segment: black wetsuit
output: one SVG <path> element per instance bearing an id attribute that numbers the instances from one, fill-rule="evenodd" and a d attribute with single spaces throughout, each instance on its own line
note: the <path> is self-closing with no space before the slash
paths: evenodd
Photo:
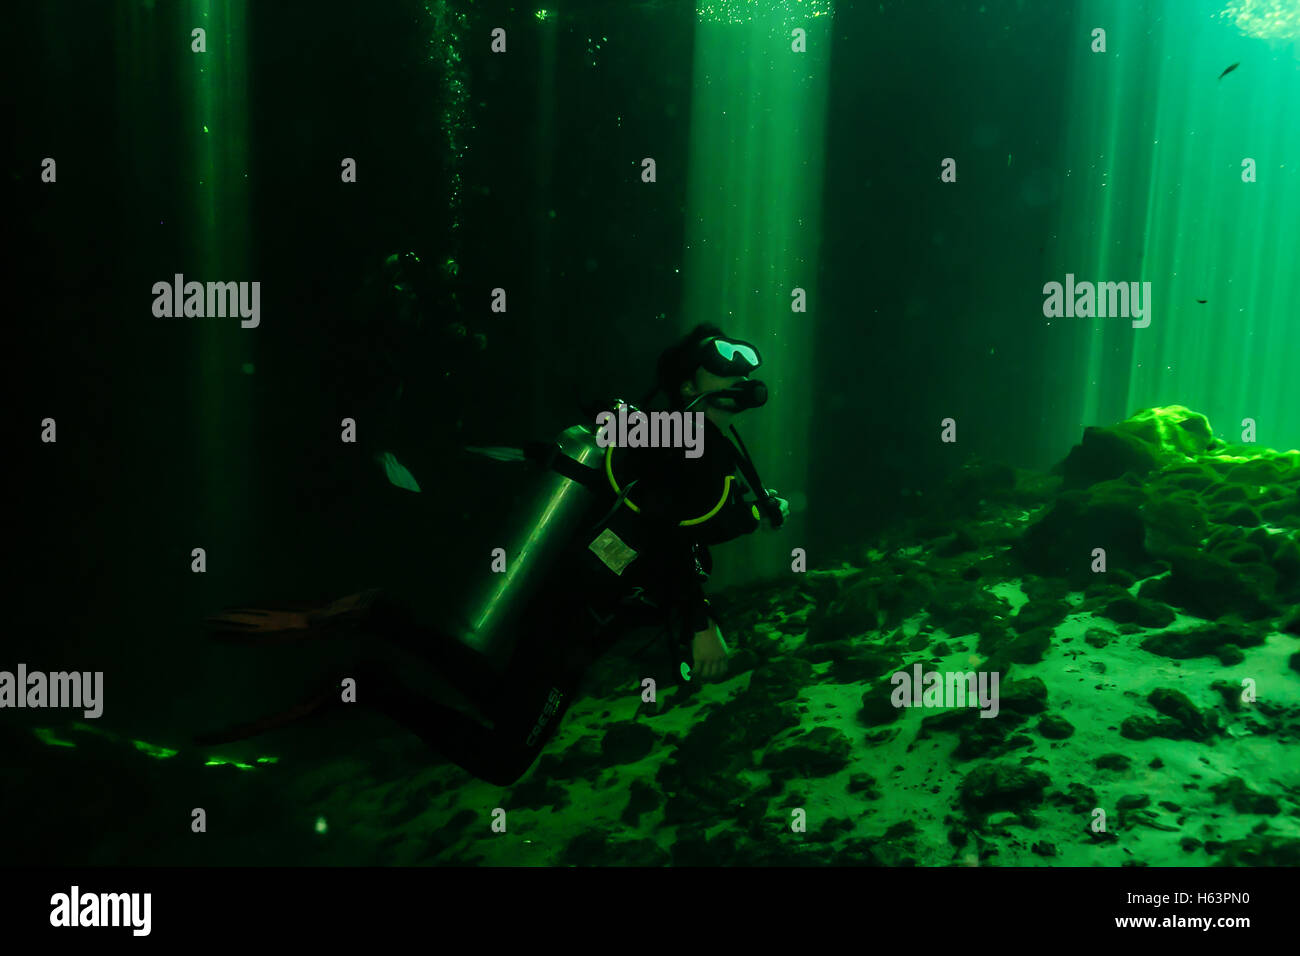
<path id="1" fill-rule="evenodd" d="M 708 601 L 702 586 L 713 568 L 709 545 L 722 543 L 756 530 L 760 522 L 755 505 L 744 497 L 745 486 L 736 473 L 739 458 L 735 446 L 715 424 L 704 419 L 703 455 L 690 459 L 681 448 L 637 448 L 608 450 L 609 472 L 620 490 L 628 490 L 626 501 L 607 522 L 608 529 L 639 554 L 616 576 L 588 549 L 584 559 L 589 577 L 602 583 L 597 592 L 622 597 L 640 588 L 661 607 L 676 609 L 684 619 L 684 629 L 677 637 L 688 642 L 693 634 L 709 625 Z"/>
<path id="2" fill-rule="evenodd" d="M 452 761 L 477 777 L 498 785 L 510 785 L 526 772 L 555 732 L 588 667 L 626 628 L 649 624 L 666 624 L 672 677 L 682 661 L 689 661 L 692 636 L 707 627 L 710 619 L 703 583 L 713 567 L 708 547 L 753 531 L 760 525 L 756 508 L 744 499 L 735 446 L 715 424 L 705 421 L 702 457 L 689 459 L 682 448 L 613 449 L 608 462 L 601 460 L 601 487 L 591 511 L 599 519 L 617 499 L 608 473 L 622 490 L 636 480 L 625 500 L 600 528 L 579 533 L 523 617 L 525 629 L 506 674 L 475 690 L 494 727 L 488 728 L 459 711 L 411 692 L 392 672 L 370 671 L 358 681 L 359 701 L 399 721 Z M 420 630 L 406 610 L 381 597 L 372 604 L 366 627 L 407 646 L 438 641 Z M 637 555 L 617 573 L 589 547 L 605 528 Z M 452 670 L 461 669 L 453 647 L 439 664 Z M 480 680 L 469 665 L 453 678 L 459 682 Z"/>

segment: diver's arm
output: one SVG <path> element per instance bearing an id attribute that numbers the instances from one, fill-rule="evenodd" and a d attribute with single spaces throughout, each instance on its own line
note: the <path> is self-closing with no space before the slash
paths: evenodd
<path id="1" fill-rule="evenodd" d="M 692 663 L 692 644 L 696 635 L 715 626 L 709 600 L 703 589 L 703 583 L 707 576 L 697 560 L 693 560 L 682 567 L 682 575 L 673 589 L 675 593 L 669 633 L 673 652 L 677 657 L 677 663 Z"/>
<path id="2" fill-rule="evenodd" d="M 690 665 L 692 674 L 708 678 L 719 677 L 726 672 L 729 649 L 722 635 L 720 627 L 712 615 L 708 599 L 701 590 L 698 597 L 692 599 L 691 612 L 688 626 L 683 628 L 682 638 L 684 643 L 680 650 L 680 661 Z"/>
<path id="3" fill-rule="evenodd" d="M 702 536 L 710 545 L 723 543 L 753 532 L 758 529 L 761 523 L 760 512 L 756 503 L 738 492 L 734 492 L 726 504 L 701 527 Z"/>
<path id="4" fill-rule="evenodd" d="M 692 595 L 688 603 L 688 612 L 689 630 L 692 635 L 708 628 L 714 624 L 709 599 L 704 594 L 702 587 L 696 587 L 696 593 Z"/>
<path id="5" fill-rule="evenodd" d="M 701 594 L 698 598 L 692 596 L 681 609 L 681 614 L 677 619 L 676 629 L 672 636 L 673 649 L 677 664 L 687 664 L 694 670 L 695 662 L 695 641 L 702 634 L 710 634 L 716 631 L 718 626 L 712 617 L 707 598 Z"/>

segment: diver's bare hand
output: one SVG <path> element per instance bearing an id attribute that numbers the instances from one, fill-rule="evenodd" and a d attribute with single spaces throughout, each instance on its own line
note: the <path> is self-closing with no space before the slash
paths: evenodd
<path id="1" fill-rule="evenodd" d="M 694 634 L 692 647 L 694 672 L 703 677 L 720 676 L 726 672 L 729 650 L 716 624 L 712 624 L 708 627 Z"/>

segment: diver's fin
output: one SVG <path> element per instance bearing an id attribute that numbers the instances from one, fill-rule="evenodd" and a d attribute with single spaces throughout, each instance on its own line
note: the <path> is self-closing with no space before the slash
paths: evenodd
<path id="1" fill-rule="evenodd" d="M 282 611 L 248 608 L 232 608 L 208 617 L 205 621 L 215 639 L 237 643 L 257 643 L 295 640 L 308 636 L 310 632 L 310 621 L 307 611 Z"/>
<path id="2" fill-rule="evenodd" d="M 248 608 L 230 608 L 207 618 L 205 622 L 216 640 L 232 643 L 259 644 L 294 641 L 320 636 L 338 626 L 356 623 L 363 618 L 378 592 L 376 588 L 343 597 L 322 608 L 316 609 L 279 610 Z"/>
<path id="3" fill-rule="evenodd" d="M 205 734 L 196 735 L 194 739 L 197 744 L 203 746 L 224 744 L 257 736 L 305 718 L 332 707 L 338 700 L 336 691 L 331 690 L 316 696 L 284 712 L 266 717 L 256 721 Z"/>

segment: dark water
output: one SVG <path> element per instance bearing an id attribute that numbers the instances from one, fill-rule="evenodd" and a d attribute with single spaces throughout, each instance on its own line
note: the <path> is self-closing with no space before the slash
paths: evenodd
<path id="1" fill-rule="evenodd" d="M 1102 81 L 1083 69 L 1089 16 L 1110 16 L 1121 64 L 1163 62 L 1138 39 L 1167 6 L 1020 2 L 843 3 L 808 21 L 809 59 L 792 63 L 787 21 L 728 25 L 666 0 L 650 4 L 568 4 L 546 16 L 500 4 L 291 5 L 43 4 L 16 10 L 5 96 L 17 135 L 5 161 L 13 247 L 10 371 L 16 565 L 0 668 L 103 673 L 103 716 L 23 708 L 1 710 L 6 862 L 80 864 L 1203 865 L 1299 864 L 1300 642 L 1300 427 L 1280 385 L 1295 362 L 1287 235 L 1229 254 L 1205 236 L 1250 237 L 1255 194 L 1222 193 L 1213 209 L 1239 209 L 1230 229 L 1197 223 L 1206 251 L 1178 244 L 1180 208 L 1147 205 L 1179 184 L 1156 171 L 1103 197 L 1082 102 L 1137 104 L 1193 86 L 1156 70 Z M 332 715 L 224 747 L 198 747 L 195 733 L 292 704 L 345 652 L 334 642 L 251 650 L 211 643 L 201 619 L 226 605 L 319 604 L 367 586 L 390 586 L 428 615 L 458 600 L 464 537 L 523 494 L 508 477 L 471 469 L 459 447 L 548 440 L 596 406 L 645 393 L 659 352 L 700 321 L 761 346 L 772 400 L 737 419 L 764 477 L 792 503 L 787 526 L 715 548 L 714 607 L 732 655 L 726 677 L 641 697 L 643 634 L 600 659 L 542 758 L 511 788 L 478 781 L 381 716 Z M 1125 318 L 1098 334 L 1044 320 L 1043 286 L 1073 270 L 1099 281 L 1156 281 L 1191 321 L 1246 286 L 1213 327 L 1249 323 L 1249 342 L 1211 346 L 1170 308 L 1139 341 Z M 186 280 L 260 282 L 259 317 L 156 317 L 154 283 Z M 1195 82 L 1237 82 L 1293 67 L 1294 39 L 1225 31 Z M 893 676 L 996 675 L 988 706 L 895 706 Z M 1258 203 L 1295 212 L 1295 141 L 1277 134 Z M 1234 188 L 1247 145 L 1210 113 L 1182 127 L 1214 132 Z M 376 461 L 387 452 L 416 478 L 419 494 L 397 488 Z M 1293 86 L 1268 88 L 1262 130 L 1277 126 Z M 1199 268 L 1208 304 L 1173 279 Z M 509 838 L 490 830 L 496 807 L 510 812 Z M 207 24 L 207 53 L 190 50 L 190 30 Z M 791 311 L 791 288 L 809 292 L 809 310 Z M 490 49 L 494 26 L 507 29 L 507 54 Z M 957 157 L 957 182 L 941 182 L 943 158 Z"/>

